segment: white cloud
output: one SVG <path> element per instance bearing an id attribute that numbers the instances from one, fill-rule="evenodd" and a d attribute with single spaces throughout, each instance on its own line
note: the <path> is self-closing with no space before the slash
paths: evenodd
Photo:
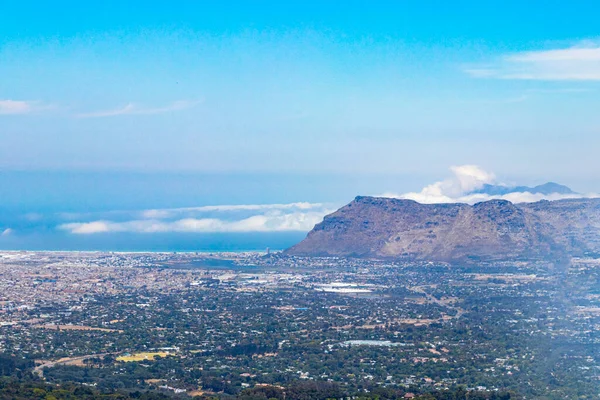
<path id="1" fill-rule="evenodd" d="M 38 101 L 12 100 L 8 99 L 0 100 L 0 115 L 21 115 L 33 113 L 35 112 L 49 109 L 54 107 L 52 105 L 44 104 Z"/>
<path id="2" fill-rule="evenodd" d="M 119 232 L 146 233 L 191 232 L 203 233 L 220 232 L 269 232 L 292 231 L 309 231 L 327 214 L 334 210 L 321 203 L 298 202 L 285 204 L 271 204 L 221 205 L 181 208 L 144 210 L 136 212 L 115 211 L 103 214 L 84 214 L 63 216 L 64 220 L 80 219 L 76 222 L 61 223 L 58 228 L 74 234 L 89 234 Z"/>
<path id="3" fill-rule="evenodd" d="M 520 192 L 515 192 L 502 195 L 491 195 L 483 193 L 473 193 L 487 184 L 499 184 L 496 179 L 494 174 L 486 171 L 475 165 L 464 165 L 462 166 L 455 166 L 450 168 L 453 174 L 451 178 L 431 184 L 425 187 L 419 192 L 411 192 L 402 194 L 384 193 L 381 197 L 388 197 L 414 200 L 418 202 L 427 204 L 442 203 L 453 203 L 457 202 L 462 203 L 472 204 L 493 199 L 503 199 L 515 203 L 540 201 L 544 199 L 549 200 L 557 200 L 570 198 L 593 197 L 600 197 L 595 194 L 580 195 L 582 194 L 563 194 L 555 193 L 546 195 L 538 193 Z"/>
<path id="4" fill-rule="evenodd" d="M 425 187 L 419 193 L 407 193 L 402 195 L 384 194 L 384 197 L 397 197 L 411 199 L 423 203 L 440 203 L 453 202 L 464 194 L 480 188 L 487 183 L 491 183 L 495 180 L 495 176 L 491 173 L 487 172 L 475 165 L 465 165 L 461 166 L 454 166 L 450 168 L 453 174 L 451 178 L 431 184 Z"/>
<path id="5" fill-rule="evenodd" d="M 459 183 L 457 189 L 463 192 L 469 192 L 481 188 L 484 184 L 493 182 L 495 178 L 494 174 L 487 172 L 475 165 L 464 165 L 460 166 L 453 166 L 450 168 L 454 175 L 454 180 Z M 456 187 L 456 184 L 451 180 L 452 187 Z"/>
<path id="6" fill-rule="evenodd" d="M 178 215 L 185 214 L 191 214 L 211 212 L 225 212 L 248 211 L 288 210 L 294 210 L 292 209 L 302 210 L 319 209 L 324 207 L 324 204 L 320 203 L 296 202 L 298 203 L 278 204 L 265 204 L 227 205 L 220 205 L 193 207 L 162 209 L 152 209 L 141 211 L 141 218 L 152 218 L 161 219 L 172 218 Z"/>
<path id="7" fill-rule="evenodd" d="M 8 229 L 4 229 L 0 235 L 1 236 L 3 237 L 8 236 L 12 234 L 13 234 L 14 231 L 10 228 L 6 228 Z"/>
<path id="8" fill-rule="evenodd" d="M 132 220 L 123 222 L 101 221 L 70 223 L 60 225 L 59 229 L 75 234 L 88 234 L 118 232 L 143 233 L 166 233 L 170 232 L 189 233 L 249 232 L 308 231 L 321 221 L 324 215 L 331 211 L 321 211 L 284 213 L 280 211 L 251 216 L 243 219 L 230 221 L 214 218 L 187 218 L 170 221 L 151 219 Z"/>
<path id="9" fill-rule="evenodd" d="M 24 114 L 29 112 L 32 110 L 32 106 L 31 102 L 26 101 L 6 100 L 0 100 L 0 114 Z"/>
<path id="10" fill-rule="evenodd" d="M 158 114 L 186 109 L 194 106 L 200 102 L 196 101 L 191 101 L 179 100 L 163 107 L 151 108 L 142 106 L 132 103 L 130 103 L 121 108 L 115 109 L 90 112 L 78 114 L 77 117 L 82 118 L 92 118 L 107 117 L 127 115 L 147 115 Z"/>
<path id="11" fill-rule="evenodd" d="M 525 80 L 570 81 L 595 81 L 600 80 L 600 44 L 587 42 L 582 42 L 569 48 L 535 51 L 531 51 L 505 55 L 492 65 L 471 67 L 464 70 L 472 76 L 479 78 L 491 78 Z"/>
<path id="12" fill-rule="evenodd" d="M 103 233 L 111 231 L 110 225 L 113 224 L 109 221 L 92 221 L 94 222 L 78 223 L 73 223 L 63 224 L 59 226 L 60 229 L 67 230 L 71 231 L 71 233 L 82 234 Z"/>

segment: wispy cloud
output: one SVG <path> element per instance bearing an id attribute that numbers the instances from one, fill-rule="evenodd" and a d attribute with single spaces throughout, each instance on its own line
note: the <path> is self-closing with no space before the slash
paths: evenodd
<path id="1" fill-rule="evenodd" d="M 172 221 L 149 219 L 120 222 L 108 221 L 94 221 L 62 224 L 58 228 L 76 234 L 112 233 L 117 232 L 142 233 L 209 233 L 232 232 L 271 232 L 294 231 L 308 231 L 321 221 L 325 214 L 317 212 L 299 213 L 286 213 L 277 212 L 267 214 L 253 216 L 239 220 L 229 221 L 216 218 L 189 218 Z"/>
<path id="2" fill-rule="evenodd" d="M 4 237 L 7 236 L 11 235 L 13 232 L 14 231 L 10 228 L 7 228 L 3 230 L 0 234 L 0 236 Z"/>
<path id="3" fill-rule="evenodd" d="M 120 216 L 121 219 L 94 219 L 92 215 L 82 220 L 60 224 L 57 228 L 75 234 L 89 234 L 123 232 L 136 233 L 167 233 L 172 232 L 185 233 L 255 232 L 309 231 L 327 214 L 334 211 L 319 203 L 292 203 L 288 204 L 240 205 L 223 205 L 183 208 L 146 210 L 128 213 L 129 218 L 123 218 L 122 212 L 113 212 L 113 217 Z"/>
<path id="4" fill-rule="evenodd" d="M 52 105 L 45 104 L 39 101 L 17 100 L 3 99 L 5 100 L 0 100 L 0 115 L 17 115 L 28 114 L 39 111 L 46 110 L 52 108 Z"/>
<path id="5" fill-rule="evenodd" d="M 567 48 L 523 52 L 504 55 L 497 61 L 485 66 L 473 66 L 465 68 L 465 72 L 476 78 L 487 78 L 525 80 L 568 81 L 600 81 L 600 44 L 586 41 Z"/>
<path id="6" fill-rule="evenodd" d="M 162 107 L 147 107 L 132 103 L 130 103 L 120 108 L 109 110 L 95 111 L 77 114 L 76 116 L 80 118 L 93 118 L 110 117 L 128 115 L 149 115 L 158 114 L 182 110 L 190 108 L 198 104 L 200 101 L 195 101 L 179 100 Z"/>
<path id="7" fill-rule="evenodd" d="M 143 210 L 140 215 L 144 218 L 172 218 L 183 214 L 192 215 L 210 212 L 239 212 L 243 211 L 256 212 L 260 212 L 276 210 L 307 210 L 322 209 L 325 205 L 321 203 L 295 202 L 297 203 L 279 204 L 267 204 L 225 205 L 221 205 L 194 207 L 162 209 L 155 209 Z"/>
<path id="8" fill-rule="evenodd" d="M 27 101 L 5 100 L 0 100 L 0 114 L 24 114 L 32 111 L 32 103 Z"/>

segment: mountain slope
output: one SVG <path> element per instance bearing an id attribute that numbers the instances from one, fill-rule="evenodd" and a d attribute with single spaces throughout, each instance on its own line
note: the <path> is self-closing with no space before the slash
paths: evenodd
<path id="1" fill-rule="evenodd" d="M 328 216 L 307 235 L 306 239 L 286 251 L 289 255 L 326 256 L 344 256 L 403 259 L 450 261 L 473 259 L 500 260 L 515 259 L 541 259 L 562 257 L 568 254 L 579 255 L 589 251 L 597 251 L 600 247 L 600 199 L 583 199 L 517 204 L 502 200 L 493 200 L 476 204 L 472 206 L 465 204 L 421 204 L 414 201 L 388 198 L 357 197 L 354 201 Z"/>

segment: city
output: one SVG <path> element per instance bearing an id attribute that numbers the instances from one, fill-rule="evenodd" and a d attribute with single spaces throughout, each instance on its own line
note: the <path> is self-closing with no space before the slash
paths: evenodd
<path id="1" fill-rule="evenodd" d="M 183 396 L 239 395 L 242 391 L 268 386 L 282 388 L 300 380 L 335 383 L 347 393 L 370 393 L 378 388 L 398 390 L 405 395 L 461 389 L 483 393 L 508 392 L 528 397 L 548 393 L 556 398 L 592 395 L 600 378 L 599 339 L 600 305 L 598 260 L 576 258 L 567 271 L 556 271 L 547 263 L 514 262 L 495 265 L 454 266 L 441 263 L 396 263 L 356 259 L 292 257 L 276 253 L 167 253 L 3 252 L 0 257 L 0 352 L 28 362 L 26 370 L 47 382 L 74 382 L 100 389 L 154 390 Z"/>

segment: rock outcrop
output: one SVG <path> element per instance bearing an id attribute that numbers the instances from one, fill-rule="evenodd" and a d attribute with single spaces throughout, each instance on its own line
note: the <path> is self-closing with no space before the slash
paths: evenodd
<path id="1" fill-rule="evenodd" d="M 368 197 L 357 197 L 354 201 L 328 216 L 307 235 L 306 239 L 286 251 L 289 255 L 361 257 L 441 261 L 482 260 L 555 259 L 600 251 L 600 199 L 575 199 L 516 204 L 503 200 L 493 200 L 471 205 L 458 203 L 450 204 L 421 204 L 411 200 Z"/>

